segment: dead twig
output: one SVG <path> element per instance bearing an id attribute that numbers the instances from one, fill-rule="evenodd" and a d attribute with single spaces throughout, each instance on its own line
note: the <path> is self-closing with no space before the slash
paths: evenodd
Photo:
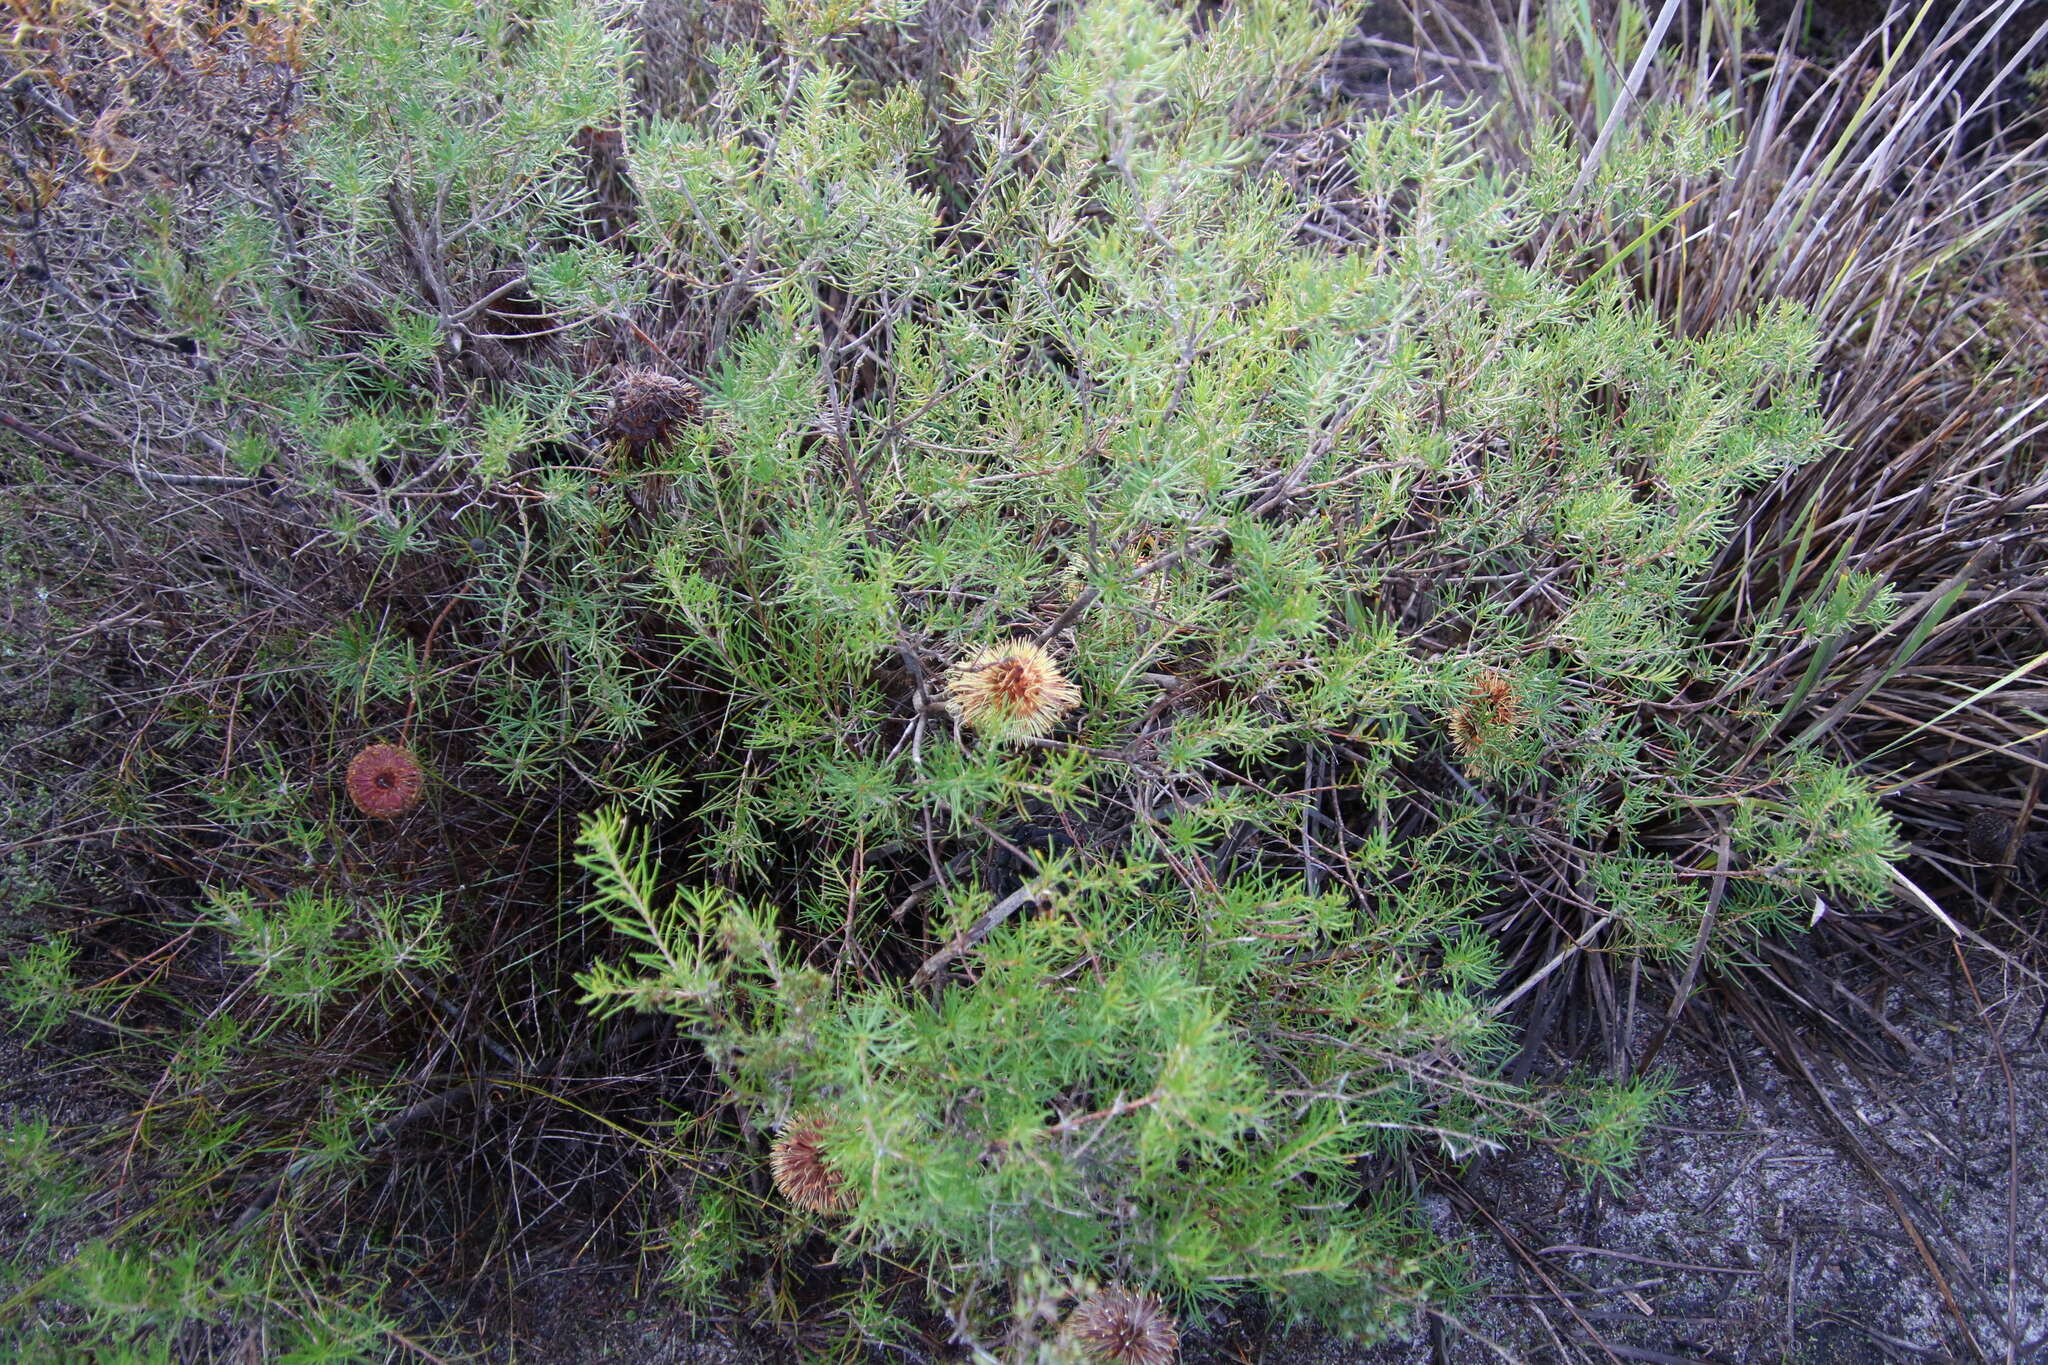
<path id="1" fill-rule="evenodd" d="M 983 940 L 1022 906 L 1040 901 L 1046 889 L 1037 883 L 1026 882 L 994 905 L 946 945 L 927 959 L 911 977 L 913 987 L 921 987 L 931 982 L 955 960 L 969 949 Z"/>
<path id="2" fill-rule="evenodd" d="M 195 486 L 219 488 L 243 488 L 255 486 L 257 480 L 243 476 L 164 473 L 136 464 L 124 464 L 93 453 L 61 437 L 25 422 L 5 412 L 0 412 L 0 424 L 28 440 L 92 468 L 125 474 L 140 482 L 163 484 L 169 486 Z"/>

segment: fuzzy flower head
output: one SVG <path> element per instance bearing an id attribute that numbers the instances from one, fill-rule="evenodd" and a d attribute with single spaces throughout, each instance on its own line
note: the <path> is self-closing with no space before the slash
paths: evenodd
<path id="1" fill-rule="evenodd" d="M 1079 700 L 1078 690 L 1067 680 L 1048 651 L 1027 640 L 1017 639 L 981 649 L 949 671 L 947 685 L 949 704 L 965 725 L 990 739 L 999 741 L 1047 733 Z"/>
<path id="2" fill-rule="evenodd" d="M 1527 716 L 1513 680 L 1499 669 L 1487 668 L 1479 672 L 1466 699 L 1449 714 L 1448 727 L 1453 741 L 1462 756 L 1474 758 L 1493 737 L 1511 735 L 1520 728 Z"/>
<path id="3" fill-rule="evenodd" d="M 425 782 L 423 767 L 411 749 L 398 745 L 378 742 L 361 750 L 350 763 L 345 776 L 345 787 L 352 802 L 363 814 L 378 819 L 393 819 L 411 810 L 420 802 Z"/>
<path id="4" fill-rule="evenodd" d="M 605 433 L 633 448 L 656 444 L 667 439 L 677 427 L 702 418 L 702 395 L 689 381 L 650 370 L 632 370 L 622 375 L 615 386 L 612 408 L 605 422 Z"/>
<path id="5" fill-rule="evenodd" d="M 783 1196 L 796 1206 L 818 1213 L 835 1213 L 845 1210 L 853 1201 L 853 1192 L 829 1163 L 823 1144 L 827 1124 L 816 1115 L 800 1115 L 792 1119 L 772 1145 L 770 1163 L 774 1183 Z"/>
<path id="6" fill-rule="evenodd" d="M 1177 1354 L 1178 1334 L 1174 1318 L 1155 1297 L 1114 1284 L 1091 1295 L 1069 1316 L 1063 1334 L 1084 1359 L 1102 1365 L 1168 1365 Z"/>

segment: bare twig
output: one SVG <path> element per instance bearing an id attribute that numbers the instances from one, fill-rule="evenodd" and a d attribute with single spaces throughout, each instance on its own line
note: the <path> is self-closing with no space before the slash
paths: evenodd
<path id="1" fill-rule="evenodd" d="M 993 906 L 936 953 L 932 954 L 916 971 L 911 978 L 912 987 L 922 987 L 933 980 L 961 955 L 984 939 L 1019 909 L 1042 899 L 1046 889 L 1037 883 L 1026 882 Z"/>
<path id="2" fill-rule="evenodd" d="M 29 440 L 92 468 L 125 474 L 141 482 L 178 486 L 225 488 L 242 488 L 254 486 L 257 480 L 241 476 L 166 473 L 135 464 L 124 464 L 93 453 L 61 437 L 31 425 L 1 410 L 0 424 Z"/>

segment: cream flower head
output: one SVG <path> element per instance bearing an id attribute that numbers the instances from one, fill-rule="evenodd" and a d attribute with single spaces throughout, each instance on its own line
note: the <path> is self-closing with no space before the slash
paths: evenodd
<path id="1" fill-rule="evenodd" d="M 1028 640 L 1016 639 L 981 649 L 948 671 L 947 690 L 949 705 L 967 727 L 992 740 L 1001 741 L 1043 735 L 1079 702 L 1079 693 L 1047 651 Z"/>

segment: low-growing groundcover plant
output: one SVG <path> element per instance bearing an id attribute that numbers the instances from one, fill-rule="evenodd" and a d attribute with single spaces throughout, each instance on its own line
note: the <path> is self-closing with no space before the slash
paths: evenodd
<path id="1" fill-rule="evenodd" d="M 342 5 L 304 32 L 257 23 L 235 53 L 303 69 L 265 171 L 185 225 L 172 199 L 135 207 L 125 258 L 147 318 L 205 364 L 108 394 L 163 449 L 197 426 L 218 444 L 183 515 L 287 548 L 256 568 L 202 557 L 224 606 L 158 605 L 186 659 L 93 799 L 177 889 L 171 932 L 141 913 L 113 943 L 66 930 L 17 955 L 7 999 L 37 1028 L 79 1020 L 136 1098 L 136 1116 L 78 1135 L 25 1124 L 0 1151 L 38 1230 L 10 1268 L 4 1320 L 37 1350 L 370 1358 L 422 1349 L 389 1284 L 462 1279 L 464 1245 L 567 1202 L 659 1249 L 672 1290 L 707 1315 L 732 1312 L 748 1279 L 781 1283 L 755 1315 L 827 1321 L 842 1352 L 906 1341 L 923 1303 L 962 1349 L 1013 1356 L 1088 1350 L 1134 1304 L 1148 1352 L 1232 1298 L 1371 1339 L 1456 1307 L 1468 1272 L 1418 1210 L 1429 1171 L 1511 1143 L 1542 1143 L 1590 1181 L 1620 1180 L 1668 1081 L 1519 1066 L 1510 1010 L 1595 959 L 1681 965 L 1883 895 L 1898 842 L 1861 778 L 1815 749 L 1749 748 L 1695 700 L 1727 668 L 1696 616 L 1745 491 L 1824 454 L 1808 319 L 1768 304 L 1694 334 L 1661 323 L 1604 241 L 1653 231 L 1738 151 L 1708 106 L 1644 106 L 1589 158 L 1540 128 L 1512 162 L 1480 153 L 1486 112 L 1425 100 L 1366 117 L 1322 80 L 1354 8 L 1265 0 L 1200 13 L 1138 0 L 992 8 L 914 60 L 867 61 L 938 18 L 894 5 L 770 5 L 759 41 L 710 50 L 689 108 L 632 109 L 630 16 L 593 0 Z M 1762 623 L 1771 648 L 1819 646 L 1891 609 L 1877 582 Z M 572 1114 L 575 1134 L 478 1119 L 459 1157 L 421 1136 L 461 1113 Z M 105 328 L 54 307 L 33 326 L 102 371 Z M 639 1080 L 595 1082 L 661 1045 Z"/>

